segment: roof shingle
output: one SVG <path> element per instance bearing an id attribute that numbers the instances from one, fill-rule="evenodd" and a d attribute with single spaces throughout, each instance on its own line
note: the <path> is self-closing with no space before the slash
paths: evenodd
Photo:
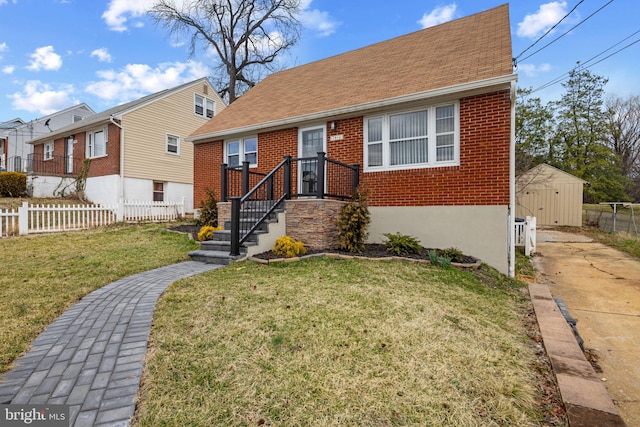
<path id="1" fill-rule="evenodd" d="M 292 118 L 404 96 L 513 74 L 510 29 L 508 8 L 506 4 L 490 10 L 365 47 L 270 75 L 193 133 L 189 139 L 196 141 L 229 130 L 272 123 Z"/>

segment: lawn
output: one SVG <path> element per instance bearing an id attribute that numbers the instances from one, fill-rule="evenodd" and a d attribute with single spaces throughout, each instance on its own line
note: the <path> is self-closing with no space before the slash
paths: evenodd
<path id="1" fill-rule="evenodd" d="M 189 251 L 198 246 L 185 235 L 165 231 L 166 226 L 158 223 L 138 226 L 113 226 L 81 232 L 25 236 L 0 239 L 0 257 L 3 271 L 0 277 L 0 350 L 0 373 L 6 371 L 17 357 L 28 349 L 30 342 L 47 326 L 64 311 L 88 293 L 122 277 L 185 260 Z"/>
<path id="2" fill-rule="evenodd" d="M 542 425 L 554 408 L 540 409 L 540 391 L 544 386 L 537 359 L 539 350 L 529 336 L 525 320 L 530 307 L 520 283 L 509 280 L 485 267 L 478 274 L 408 262 L 315 258 L 292 263 L 264 265 L 248 261 L 174 283 L 160 299 L 156 312 L 134 426 L 251 426 L 268 425 L 287 426 L 320 425 L 324 426 L 477 425 Z"/>

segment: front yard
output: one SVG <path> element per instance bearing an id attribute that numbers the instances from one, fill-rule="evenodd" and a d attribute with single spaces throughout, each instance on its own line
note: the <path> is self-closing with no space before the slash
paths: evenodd
<path id="1" fill-rule="evenodd" d="M 169 288 L 157 306 L 135 426 L 190 425 L 252 426 L 349 425 L 354 426 L 445 425 L 551 425 L 558 412 L 541 404 L 543 381 L 538 375 L 542 367 L 524 321 L 529 307 L 522 291 L 509 287 L 515 283 L 485 270 L 476 275 L 454 269 L 435 268 L 428 265 L 394 261 L 315 259 L 266 266 L 248 261 L 175 283 Z"/>
<path id="2" fill-rule="evenodd" d="M 220 425 L 563 425 L 563 411 L 547 361 L 535 336 L 535 328 L 524 284 L 508 279 L 485 267 L 474 273 L 402 261 L 341 260 L 320 258 L 265 266 L 254 262 L 244 262 L 174 283 L 162 297 L 157 307 L 135 421 L 135 426 Z M 127 275 L 184 260 L 197 245 L 184 235 L 165 231 L 165 225 L 107 227 L 90 231 L 0 239 L 0 255 L 2 262 L 0 316 L 0 373 L 5 371 L 47 325 L 87 293 Z"/>
<path id="3" fill-rule="evenodd" d="M 165 231 L 163 225 L 143 225 L 139 226 L 116 226 L 80 232 L 22 236 L 0 239 L 0 257 L 2 268 L 0 279 L 0 348 L 0 374 L 10 368 L 12 361 L 28 349 L 30 343 L 44 328 L 86 294 L 120 278 L 187 259 L 186 254 L 198 246 L 184 235 Z"/>

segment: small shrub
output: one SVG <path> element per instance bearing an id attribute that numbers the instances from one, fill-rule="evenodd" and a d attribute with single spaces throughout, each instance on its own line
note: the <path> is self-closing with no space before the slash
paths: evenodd
<path id="1" fill-rule="evenodd" d="M 362 252 L 367 235 L 367 228 L 370 221 L 370 214 L 367 205 L 367 192 L 363 191 L 358 188 L 355 192 L 351 201 L 341 207 L 337 221 L 339 241 L 339 249 L 350 252 Z"/>
<path id="2" fill-rule="evenodd" d="M 456 262 L 460 263 L 464 261 L 464 255 L 462 251 L 454 247 L 453 247 L 441 250 L 440 251 L 439 255 L 442 257 L 448 258 L 451 262 Z"/>
<path id="3" fill-rule="evenodd" d="M 27 189 L 27 183 L 26 185 L 27 178 L 25 174 L 17 172 L 0 172 L 0 196 L 5 197 L 19 197 L 27 193 Z"/>
<path id="4" fill-rule="evenodd" d="M 197 236 L 197 240 L 200 241 L 212 240 L 214 232 L 223 229 L 223 227 L 216 227 L 208 225 L 206 225 L 201 227 L 199 231 Z"/>
<path id="5" fill-rule="evenodd" d="M 400 256 L 420 253 L 422 246 L 417 238 L 397 232 L 398 233 L 387 233 L 383 234 L 387 239 L 385 245 L 387 250 L 395 254 Z"/>
<path id="6" fill-rule="evenodd" d="M 451 260 L 448 256 L 443 256 L 436 251 L 437 250 L 433 249 L 428 252 L 428 254 L 429 258 L 432 265 L 438 267 L 447 268 L 451 267 Z"/>
<path id="7" fill-rule="evenodd" d="M 429 259 L 432 265 L 437 266 L 438 264 L 438 255 L 436 250 L 433 249 L 428 252 Z"/>
<path id="8" fill-rule="evenodd" d="M 200 211 L 199 216 L 197 220 L 197 224 L 203 226 L 207 226 L 218 227 L 218 213 L 217 204 L 218 202 L 215 193 L 212 189 L 205 189 L 206 195 L 205 200 L 200 203 Z"/>
<path id="9" fill-rule="evenodd" d="M 294 239 L 288 236 L 282 236 L 277 239 L 274 245 L 273 252 L 275 255 L 282 256 L 289 258 L 304 255 L 307 251 L 302 242 L 294 240 Z"/>

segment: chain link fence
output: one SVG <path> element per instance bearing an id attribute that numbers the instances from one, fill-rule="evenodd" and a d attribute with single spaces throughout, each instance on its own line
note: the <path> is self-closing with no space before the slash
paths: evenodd
<path id="1" fill-rule="evenodd" d="M 615 212 L 617 213 L 598 210 L 585 209 L 585 225 L 599 227 L 601 230 L 612 233 L 626 233 L 639 236 L 638 218 L 633 209 L 632 209 L 630 214 Z"/>

